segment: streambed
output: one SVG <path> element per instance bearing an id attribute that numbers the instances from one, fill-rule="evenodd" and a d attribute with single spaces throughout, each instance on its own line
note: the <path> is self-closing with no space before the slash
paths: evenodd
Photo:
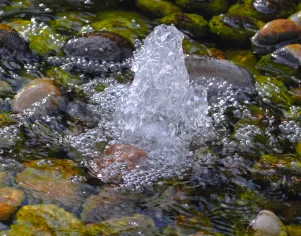
<path id="1" fill-rule="evenodd" d="M 299 235 L 301 219 L 300 195 L 301 191 L 300 56 L 298 20 L 274 22 L 270 30 L 260 31 L 266 23 L 279 18 L 286 18 L 301 9 L 299 1 L 288 1 L 281 9 L 274 0 L 269 11 L 261 9 L 267 6 L 258 1 L 208 1 L 203 5 L 176 1 L 172 3 L 163 1 L 149 6 L 147 1 L 29 1 L 0 1 L 0 24 L 11 27 L 20 33 L 20 39 L 6 37 L 12 28 L 0 27 L 1 52 L 0 69 L 0 153 L 0 203 L 1 235 L 252 235 L 248 225 L 262 209 L 273 211 L 285 225 L 288 235 Z M 152 45 L 156 40 L 143 41 L 160 23 L 173 24 L 185 34 L 183 44 L 184 52 L 190 56 L 184 57 L 179 40 L 167 34 L 156 35 L 162 42 L 155 51 Z M 116 154 L 112 145 L 121 144 L 132 145 L 128 155 Z M 285 27 L 288 34 L 281 34 L 281 27 Z M 242 11 L 249 6 L 251 13 Z M 40 101 L 30 106 L 37 97 Z M 126 145 L 119 149 L 128 151 Z"/>

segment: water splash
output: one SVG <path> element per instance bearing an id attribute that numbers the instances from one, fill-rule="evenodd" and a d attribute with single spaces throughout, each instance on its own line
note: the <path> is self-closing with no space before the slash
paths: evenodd
<path id="1" fill-rule="evenodd" d="M 129 88 L 120 99 L 114 115 L 114 119 L 120 132 L 119 141 L 138 146 L 149 152 L 149 156 L 159 155 L 167 157 L 170 164 L 179 163 L 184 157 L 188 155 L 189 145 L 201 127 L 205 127 L 208 122 L 206 116 L 208 108 L 206 90 L 200 86 L 192 86 L 189 82 L 189 76 L 185 64 L 185 57 L 182 47 L 182 42 L 184 35 L 173 26 L 160 25 L 156 27 L 152 33 L 145 39 L 144 46 L 135 55 L 133 61 L 132 69 L 135 73 L 135 77 L 133 82 Z"/>

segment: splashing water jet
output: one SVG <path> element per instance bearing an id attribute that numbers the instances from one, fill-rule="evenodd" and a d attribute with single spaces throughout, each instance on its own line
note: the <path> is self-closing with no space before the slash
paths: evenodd
<path id="1" fill-rule="evenodd" d="M 134 56 L 132 69 L 135 73 L 135 77 L 133 82 L 128 89 L 120 99 L 115 111 L 114 118 L 119 130 L 119 142 L 127 143 L 138 146 L 149 152 L 149 157 L 165 159 L 168 165 L 174 165 L 185 161 L 185 157 L 189 154 L 189 145 L 195 136 L 201 131 L 200 127 L 204 127 L 208 125 L 208 120 L 206 116 L 208 108 L 206 90 L 201 86 L 192 86 L 189 82 L 189 76 L 185 64 L 185 57 L 182 47 L 182 42 L 184 35 L 173 26 L 160 25 L 156 27 L 152 33 L 145 39 L 144 45 Z"/>

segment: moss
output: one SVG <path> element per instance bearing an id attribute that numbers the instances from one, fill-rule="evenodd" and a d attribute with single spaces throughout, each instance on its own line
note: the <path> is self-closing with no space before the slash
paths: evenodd
<path id="1" fill-rule="evenodd" d="M 0 127 L 3 127 L 13 124 L 14 122 L 11 117 L 10 113 L 0 113 Z"/>
<path id="2" fill-rule="evenodd" d="M 296 154 L 301 157 L 301 142 L 300 142 L 296 144 Z"/>
<path id="3" fill-rule="evenodd" d="M 202 16 L 195 14 L 175 13 L 173 13 L 159 20 L 161 21 L 159 22 L 170 25 L 173 24 L 178 28 L 182 30 L 190 32 L 195 38 L 200 39 L 206 35 L 207 33 L 208 27 L 208 23 Z"/>
<path id="4" fill-rule="evenodd" d="M 288 234 L 288 236 L 301 236 L 301 225 L 287 225 L 286 228 L 286 230 Z"/>
<path id="5" fill-rule="evenodd" d="M 226 13 L 227 10 L 229 6 L 227 0 L 215 0 L 207 1 L 183 0 L 175 0 L 175 4 L 179 6 L 184 10 L 190 12 L 198 13 L 207 18 L 211 18 L 212 16 L 217 15 L 222 13 Z"/>
<path id="6" fill-rule="evenodd" d="M 275 11 L 271 11 L 271 13 L 269 14 L 265 14 L 256 10 L 253 6 L 253 0 L 244 0 L 242 1 L 237 2 L 239 3 L 234 4 L 230 7 L 228 12 L 232 14 L 236 14 L 255 18 L 261 20 L 265 22 L 278 18 L 286 18 L 296 10 L 295 5 L 291 0 L 284 0 L 274 3 L 279 5 L 275 7 L 276 9 Z"/>
<path id="7" fill-rule="evenodd" d="M 49 204 L 43 205 L 30 205 L 22 207 L 17 213 L 15 217 L 14 223 L 11 227 L 10 235 L 78 235 L 76 236 L 83 235 L 81 236 L 87 235 L 87 232 L 85 231 L 84 224 L 80 221 L 72 214 L 62 209 L 55 205 Z"/>
<path id="8" fill-rule="evenodd" d="M 257 91 L 258 90 L 260 95 L 267 99 L 276 104 L 280 104 L 288 106 L 291 106 L 293 102 L 292 97 L 287 90 L 285 85 L 282 81 L 278 79 L 273 77 L 263 76 L 258 76 L 254 79 L 256 80 Z"/>
<path id="9" fill-rule="evenodd" d="M 98 84 L 95 88 L 96 91 L 99 92 L 103 92 L 107 86 L 104 84 L 100 82 L 99 84 L 98 82 Z"/>
<path id="10" fill-rule="evenodd" d="M 27 26 L 27 25 L 31 24 L 31 21 L 30 20 L 26 20 L 19 18 L 14 18 L 12 19 L 11 19 L 3 21 L 6 24 L 10 26 L 15 29 L 15 30 L 19 32 L 22 31 L 23 27 Z"/>
<path id="11" fill-rule="evenodd" d="M 270 54 L 267 55 L 262 57 L 259 61 L 256 66 L 256 68 L 262 71 L 267 75 L 270 75 L 277 76 L 281 77 L 284 82 L 289 83 L 291 82 L 291 78 L 294 77 L 300 77 L 301 75 L 299 69 L 275 62 L 274 61 L 271 56 Z"/>
<path id="12" fill-rule="evenodd" d="M 250 43 L 250 39 L 258 29 L 260 29 L 264 24 L 264 23 L 253 18 L 249 17 L 235 15 L 227 14 L 222 14 L 214 17 L 209 21 L 209 26 L 210 32 L 220 39 L 222 43 L 234 42 L 236 46 L 242 46 Z"/>
<path id="13" fill-rule="evenodd" d="M 172 13 L 179 12 L 181 11 L 178 7 L 174 5 L 170 2 L 162 0 L 136 0 L 136 5 L 140 10 L 144 12 L 151 17 L 155 17 L 154 18 L 158 17 L 163 17 L 168 15 Z"/>
<path id="14" fill-rule="evenodd" d="M 245 68 L 250 72 L 253 74 L 259 74 L 259 72 L 256 68 L 257 60 L 256 56 L 249 50 L 232 50 L 225 51 L 225 57 L 226 59 L 231 61 L 236 64 Z"/>
<path id="15" fill-rule="evenodd" d="M 65 71 L 59 67 L 52 67 L 48 69 L 45 72 L 46 77 L 55 79 L 56 83 L 67 88 L 71 88 L 69 87 L 72 86 L 80 84 L 82 82 L 80 78 Z"/>

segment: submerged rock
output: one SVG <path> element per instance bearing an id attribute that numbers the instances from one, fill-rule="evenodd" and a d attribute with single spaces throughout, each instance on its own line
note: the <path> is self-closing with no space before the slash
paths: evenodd
<path id="1" fill-rule="evenodd" d="M 87 162 L 90 174 L 95 177 L 100 179 L 104 182 L 120 182 L 123 176 L 128 172 L 133 169 L 138 165 L 140 161 L 146 158 L 147 156 L 146 152 L 139 148 L 134 146 L 122 144 L 115 144 L 105 151 L 104 156 L 90 160 Z"/>
<path id="2" fill-rule="evenodd" d="M 24 193 L 20 190 L 15 189 L 7 187 L 3 188 L 0 188 L 0 220 L 3 221 L 8 220 L 15 211 L 21 204 L 24 198 Z"/>
<path id="3" fill-rule="evenodd" d="M 10 234 L 8 235 L 83 235 L 88 235 L 86 231 L 83 223 L 72 214 L 55 205 L 49 204 L 43 205 L 30 205 L 22 207 L 17 213 L 15 217 L 14 223 L 11 227 Z"/>
<path id="4" fill-rule="evenodd" d="M 43 79 L 36 79 L 31 82 L 17 93 L 12 101 L 11 108 L 13 112 L 22 112 L 30 107 L 34 104 L 41 103 L 41 108 L 46 109 L 52 109 L 58 105 L 58 99 L 61 94 L 58 88 L 53 84 L 53 80 L 45 78 Z"/>
<path id="5" fill-rule="evenodd" d="M 254 231 L 254 236 L 287 236 L 286 229 L 285 231 L 285 227 L 283 224 L 276 215 L 272 212 L 267 210 L 262 210 L 264 211 L 259 212 L 258 216 L 254 219 L 250 225 L 250 226 Z"/>
<path id="6" fill-rule="evenodd" d="M 221 15 L 215 16 L 210 20 L 209 24 L 210 32 L 212 33 L 224 43 L 228 41 L 229 42 L 234 42 L 238 46 L 246 45 L 250 43 L 250 39 L 254 34 L 258 30 L 265 24 L 261 21 L 251 17 L 237 15 L 231 14 L 223 14 Z"/>
<path id="7" fill-rule="evenodd" d="M 173 24 L 179 29 L 190 34 L 195 38 L 200 39 L 206 35 L 208 28 L 208 23 L 202 16 L 195 14 L 177 13 L 173 13 L 159 20 L 161 21 L 159 22 L 170 25 Z"/>
<path id="8" fill-rule="evenodd" d="M 9 26 L 4 24 L 0 24 L 0 57 L 4 58 L 13 59 L 23 59 L 25 58 L 27 53 L 28 53 L 28 43 L 20 36 L 18 32 Z"/>
<path id="9" fill-rule="evenodd" d="M 172 13 L 179 12 L 181 11 L 178 7 L 172 4 L 171 2 L 163 0 L 137 0 L 136 2 L 136 6 L 142 11 L 146 13 L 148 15 L 155 18 L 156 17 L 163 17 Z"/>
<path id="10" fill-rule="evenodd" d="M 293 21 L 285 19 L 278 19 L 269 22 L 260 29 L 252 38 L 252 43 L 254 47 L 254 52 L 258 54 L 266 54 L 276 49 L 284 46 L 289 44 L 301 42 L 301 26 Z"/>
<path id="11" fill-rule="evenodd" d="M 111 32 L 99 31 L 100 32 L 95 32 L 84 34 L 82 37 L 70 39 L 64 46 L 64 50 L 67 56 L 78 57 L 82 57 L 94 60 L 115 61 L 121 61 L 132 56 L 133 48 L 131 42 L 119 35 Z"/>

